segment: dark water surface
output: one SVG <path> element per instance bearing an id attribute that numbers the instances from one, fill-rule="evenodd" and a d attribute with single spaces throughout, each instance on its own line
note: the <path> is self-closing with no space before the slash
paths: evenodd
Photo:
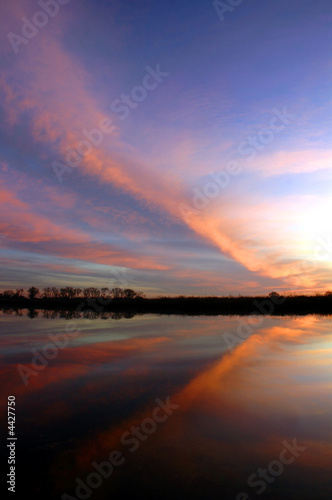
<path id="1" fill-rule="evenodd" d="M 36 318 L 1 313 L 1 428 L 3 465 L 2 478 L 7 474 L 6 426 L 7 396 L 14 395 L 16 399 L 16 495 L 8 494 L 13 498 L 54 499 L 86 498 L 95 499 L 232 499 L 243 500 L 332 499 L 332 324 L 330 318 L 309 316 L 290 318 L 259 318 L 260 323 L 251 327 L 251 334 L 245 338 L 246 318 L 230 317 L 187 317 L 146 315 L 119 319 L 46 319 L 41 312 Z M 238 332 L 242 332 L 244 338 L 239 341 Z"/>

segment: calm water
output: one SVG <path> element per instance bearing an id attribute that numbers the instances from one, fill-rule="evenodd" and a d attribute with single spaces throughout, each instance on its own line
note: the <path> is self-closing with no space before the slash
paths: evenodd
<path id="1" fill-rule="evenodd" d="M 225 341 L 238 331 L 240 317 L 162 317 L 147 315 L 119 319 L 44 319 L 42 312 L 35 319 L 1 313 L 2 411 L 6 411 L 6 402 L 9 395 L 16 396 L 17 474 L 18 493 L 15 498 L 25 498 L 29 491 L 34 499 L 72 498 L 111 499 L 117 498 L 190 499 L 332 499 L 332 319 L 309 316 L 294 318 L 263 318 L 261 325 L 254 325 L 252 334 L 230 349 Z M 72 333 L 65 347 L 54 349 L 54 339 L 66 343 L 62 335 Z M 32 362 L 35 355 L 42 352 L 50 359 L 34 358 L 38 368 Z M 7 437 L 6 427 L 1 428 L 1 437 Z M 3 444 L 2 455 L 8 454 Z"/>

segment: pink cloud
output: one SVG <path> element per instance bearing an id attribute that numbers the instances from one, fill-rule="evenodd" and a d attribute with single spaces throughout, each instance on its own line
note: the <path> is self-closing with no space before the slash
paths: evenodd
<path id="1" fill-rule="evenodd" d="M 151 259 L 133 252 L 129 252 L 111 245 L 95 241 L 83 231 L 63 224 L 54 223 L 48 218 L 35 213 L 28 204 L 21 202 L 10 189 L 1 188 L 0 195 L 0 205 L 8 211 L 1 210 L 0 219 L 0 231 L 2 236 L 1 248 L 21 247 L 26 250 L 30 249 L 39 252 L 46 252 L 54 255 L 110 265 L 122 264 L 135 268 L 167 269 L 167 266 L 155 262 Z M 9 204 L 11 209 L 7 210 Z"/>
<path id="2" fill-rule="evenodd" d="M 307 149 L 309 150 L 287 151 L 279 151 L 271 154 L 258 156 L 249 166 L 248 164 L 250 170 L 258 170 L 265 176 L 288 174 L 296 174 L 313 172 L 326 169 L 331 169 L 332 163 L 332 150 Z"/>
<path id="3" fill-rule="evenodd" d="M 81 163 L 70 175 L 83 175 L 99 182 L 109 184 L 135 197 L 144 206 L 161 213 L 170 220 L 186 224 L 192 231 L 253 272 L 273 278 L 286 278 L 298 273 L 297 262 L 301 261 L 303 248 L 298 243 L 298 233 L 292 236 L 287 229 L 290 221 L 296 225 L 301 219 L 297 208 L 295 216 L 289 203 L 286 210 L 272 202 L 278 212 L 274 214 L 269 203 L 262 204 L 253 202 L 251 197 L 233 200 L 221 194 L 221 200 L 216 207 L 212 204 L 197 214 L 191 214 L 184 222 L 179 207 L 179 203 L 191 203 L 185 183 L 174 167 L 166 171 L 157 170 L 131 147 L 121 141 L 121 129 L 114 129 L 111 134 L 106 134 L 101 144 L 84 157 Z M 61 44 L 61 22 L 55 36 L 52 30 L 41 31 L 38 35 L 38 45 L 28 46 L 23 57 L 17 57 L 9 70 L 4 72 L 0 80 L 7 120 L 14 127 L 20 124 L 23 116 L 29 115 L 31 136 L 36 143 L 46 144 L 51 148 L 50 169 L 53 160 L 65 161 L 69 148 L 76 149 L 79 142 L 85 139 L 82 131 L 98 127 L 105 114 L 96 100 L 87 90 L 94 80 L 69 53 L 65 52 Z M 13 207 L 12 213 L 0 222 L 0 228 L 5 236 L 4 245 L 10 245 L 16 242 L 30 243 L 35 250 L 53 252 L 66 257 L 77 257 L 79 247 L 79 255 L 82 260 L 111 264 L 122 263 L 136 267 L 152 267 L 156 269 L 167 269 L 167 265 L 134 255 L 95 241 L 83 231 L 64 224 L 56 224 L 44 216 L 38 215 L 25 204 L 8 192 L 2 195 Z M 329 167 L 330 156 L 327 152 L 299 151 L 291 153 L 282 152 L 258 158 L 251 168 L 269 175 L 278 173 L 311 171 Z M 72 208 L 75 202 L 74 195 L 61 193 L 52 188 L 45 188 L 51 202 L 67 209 Z M 187 171 L 194 145 L 187 137 L 174 155 Z M 13 67 L 17 76 L 14 84 L 10 81 Z M 87 222 L 93 223 L 96 218 L 92 215 L 85 218 Z"/>

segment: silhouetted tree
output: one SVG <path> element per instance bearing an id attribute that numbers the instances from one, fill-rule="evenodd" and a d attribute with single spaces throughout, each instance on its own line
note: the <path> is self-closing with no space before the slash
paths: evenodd
<path id="1" fill-rule="evenodd" d="M 124 297 L 130 299 L 131 299 L 135 298 L 136 294 L 136 292 L 134 290 L 130 289 L 125 289 L 123 292 Z"/>
<path id="2" fill-rule="evenodd" d="M 43 294 L 44 298 L 51 298 L 53 296 L 53 292 L 51 287 L 47 287 L 43 288 Z"/>
<path id="3" fill-rule="evenodd" d="M 38 317 L 39 313 L 39 312 L 33 309 L 30 309 L 27 315 L 30 319 L 34 319 L 34 318 Z M 32 288 L 34 288 L 33 286 Z"/>
<path id="4" fill-rule="evenodd" d="M 30 301 L 31 300 L 35 299 L 40 292 L 39 293 L 39 289 L 33 286 L 31 287 L 30 287 L 28 291 L 29 297 Z"/>
<path id="5" fill-rule="evenodd" d="M 101 291 L 97 288 L 94 287 L 84 288 L 83 293 L 85 298 L 97 298 L 101 296 Z"/>
<path id="6" fill-rule="evenodd" d="M 121 288 L 113 288 L 111 291 L 112 297 L 115 299 L 121 298 L 123 292 Z"/>
<path id="7" fill-rule="evenodd" d="M 58 288 L 54 287 L 52 287 L 52 293 L 54 298 L 56 298 L 60 297 L 60 292 Z"/>
<path id="8" fill-rule="evenodd" d="M 75 297 L 75 289 L 72 287 L 67 286 L 65 289 L 66 289 L 67 296 L 70 300 L 71 299 Z"/>
<path id="9" fill-rule="evenodd" d="M 110 296 L 110 289 L 106 287 L 102 288 L 101 290 L 103 298 L 106 298 Z"/>

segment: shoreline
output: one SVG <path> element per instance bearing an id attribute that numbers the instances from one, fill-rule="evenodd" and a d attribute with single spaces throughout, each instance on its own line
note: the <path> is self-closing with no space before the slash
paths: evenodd
<path id="1" fill-rule="evenodd" d="M 272 316 L 320 314 L 328 315 L 332 313 L 332 294 L 330 295 L 304 296 L 281 296 L 273 297 L 267 296 L 245 297 L 174 297 L 122 299 L 111 299 L 107 300 L 95 298 L 89 299 L 76 298 L 72 299 L 64 298 L 41 298 L 29 299 L 24 297 L 0 299 L 0 309 L 5 310 L 18 310 L 25 309 L 34 310 L 39 309 L 43 310 L 66 311 L 71 311 L 79 313 L 86 313 L 91 312 L 97 315 L 108 312 L 135 314 L 170 314 L 196 316 L 237 315 L 268 315 Z"/>

